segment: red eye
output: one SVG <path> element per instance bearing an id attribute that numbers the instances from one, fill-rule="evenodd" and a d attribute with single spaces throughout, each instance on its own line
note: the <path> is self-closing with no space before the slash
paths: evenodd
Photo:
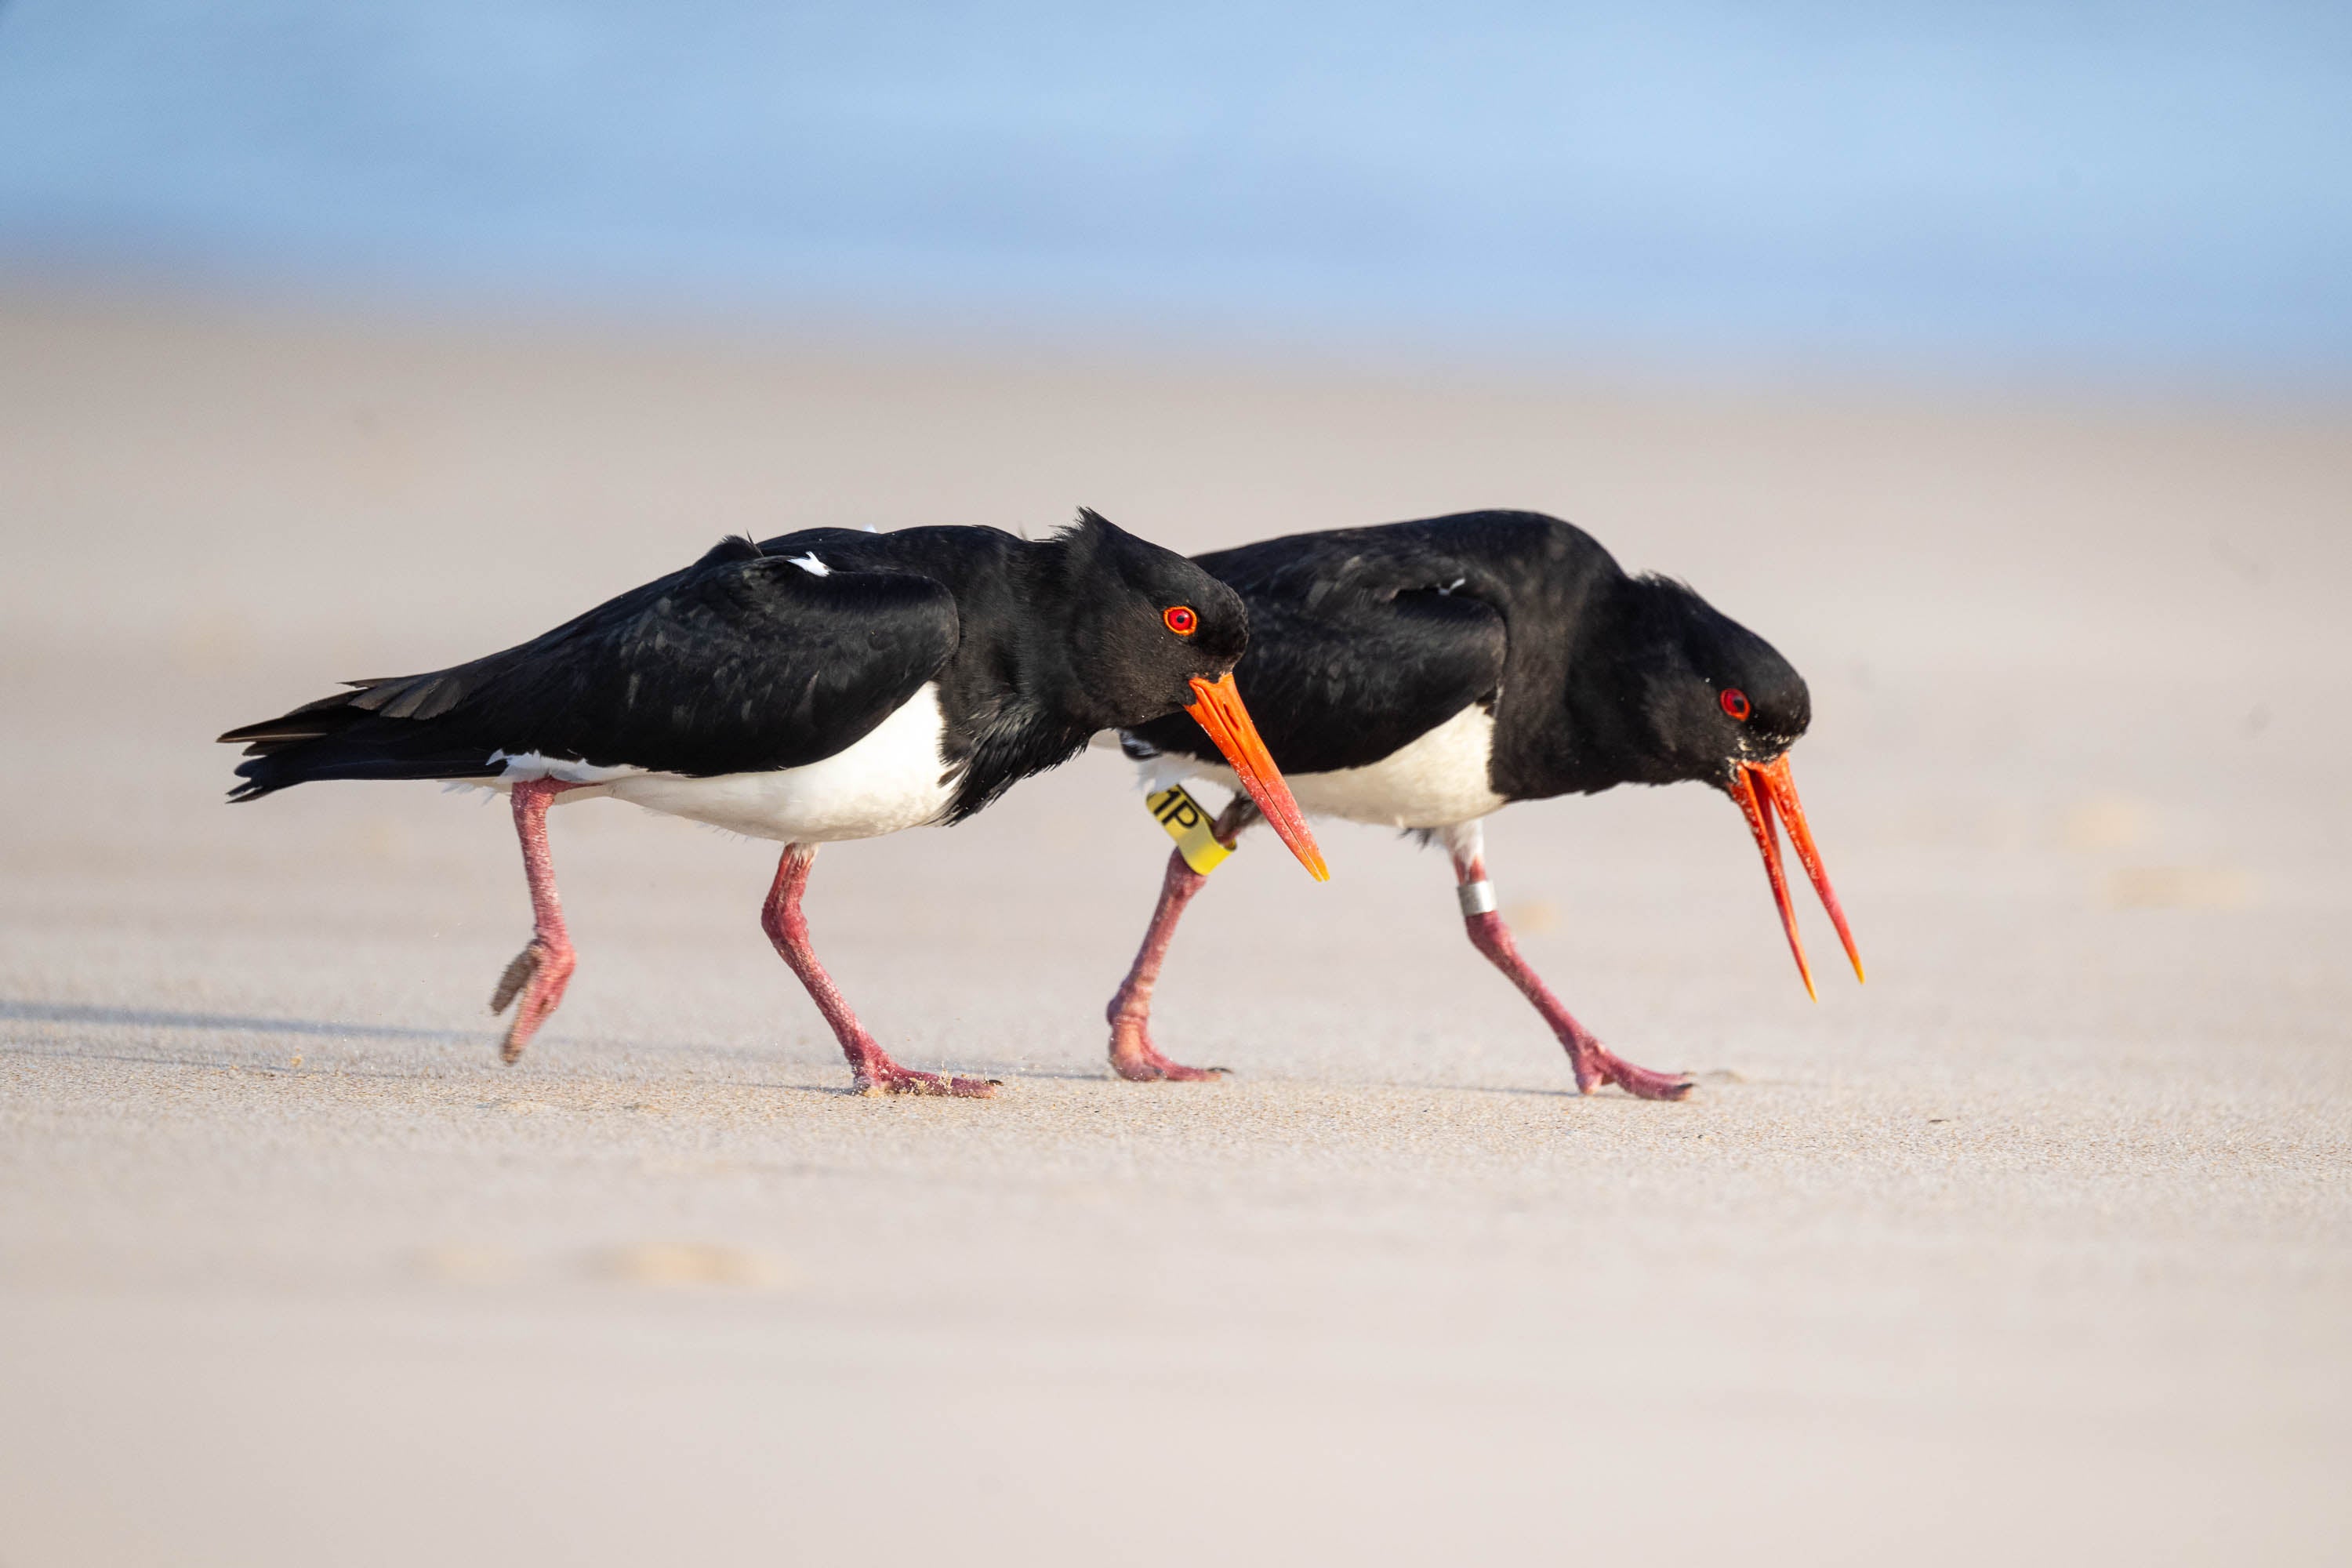
<path id="1" fill-rule="evenodd" d="M 1197 630 L 1198 616 L 1191 607 L 1181 605 L 1170 607 L 1163 613 L 1163 619 L 1170 630 L 1181 637 L 1190 637 Z"/>
<path id="2" fill-rule="evenodd" d="M 1748 719 L 1752 710 L 1749 700 L 1742 691 L 1736 688 L 1724 689 L 1719 698 L 1720 707 L 1727 715 L 1736 721 L 1743 722 Z"/>

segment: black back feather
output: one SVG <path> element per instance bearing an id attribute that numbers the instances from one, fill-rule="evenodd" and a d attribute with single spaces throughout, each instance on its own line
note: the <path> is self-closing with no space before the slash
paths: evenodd
<path id="1" fill-rule="evenodd" d="M 1505 799 L 1530 799 L 1634 784 L 1724 777 L 1730 756 L 1774 756 L 1806 730 L 1811 708 L 1804 683 L 1771 647 L 1676 582 L 1628 575 L 1594 539 L 1568 522 L 1535 512 L 1496 510 L 1286 536 L 1195 558 L 1244 597 L 1255 635 L 1234 674 L 1277 766 L 1302 774 L 1375 763 L 1475 703 L 1488 705 L 1496 721 L 1487 784 Z M 1128 731 L 1140 749 L 1213 759 L 1195 727 L 1168 718 Z M 1716 700 L 1726 685 L 1739 685 L 1755 706 L 1751 723 L 1727 720 Z"/>
<path id="2" fill-rule="evenodd" d="M 798 766 L 834 754 L 868 733 L 946 664 L 958 646 L 959 617 L 952 594 L 932 578 L 902 572 L 835 570 L 823 576 L 743 539 L 727 539 L 691 566 L 626 593 L 540 637 L 484 658 L 426 674 L 353 682 L 353 689 L 222 736 L 248 745 L 234 799 L 246 800 L 312 779 L 482 778 L 500 772 L 499 755 L 534 752 L 567 760 L 703 775 Z"/>

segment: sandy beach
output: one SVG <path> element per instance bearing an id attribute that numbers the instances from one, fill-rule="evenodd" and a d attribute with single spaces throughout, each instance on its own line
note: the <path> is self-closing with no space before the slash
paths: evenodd
<path id="1" fill-rule="evenodd" d="M 2352 584 L 2352 407 L 2083 391 L 1755 385 L 1607 373 L 915 345 L 848 334 L 336 315 L 22 290 L 0 298 L 0 714 L 12 787 L 0 824 L 0 1564 L 1439 1562 L 2329 1563 L 2352 1554 L 2352 841 L 2343 610 Z M 1157 1018 L 1170 1053 L 1236 1069 L 1216 1086 L 1129 1086 L 1107 1075 L 1101 1011 L 1139 934 L 1167 849 L 1117 757 L 1092 752 L 964 826 L 825 849 L 808 908 L 833 972 L 898 1060 L 1003 1079 L 992 1103 L 867 1100 L 757 925 L 770 849 L 602 801 L 555 814 L 554 847 L 582 962 L 567 1003 L 520 1067 L 500 1068 L 484 1000 L 530 922 L 504 812 L 425 784 L 314 787 L 230 810 L 221 731 L 362 677 L 437 667 L 530 636 L 739 531 L 952 521 L 1048 530 L 1083 504 L 1179 549 L 1494 504 L 1554 510 L 1763 632 L 1809 677 L 1818 718 L 1794 768 L 1873 975 L 1858 989 L 1807 908 L 1822 1001 L 1806 1001 L 1738 814 L 1695 787 L 1513 806 L 1488 826 L 1495 879 L 1529 957 L 1615 1050 L 1700 1078 L 1687 1104 L 1580 1097 L 1543 1026 L 1463 941 L 1443 857 L 1369 828 L 1319 827 L 1335 880 L 1318 888 L 1267 838 L 1220 870 L 1181 936 Z"/>

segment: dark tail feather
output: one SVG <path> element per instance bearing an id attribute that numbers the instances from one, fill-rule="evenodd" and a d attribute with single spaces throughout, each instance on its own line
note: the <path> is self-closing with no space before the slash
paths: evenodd
<path id="1" fill-rule="evenodd" d="M 243 781 L 228 794 L 230 802 L 249 801 L 299 783 L 347 779 L 454 779 L 490 777 L 501 770 L 490 761 L 490 748 L 459 740 L 432 722 L 384 717 L 369 710 L 366 700 L 390 683 L 370 683 L 360 689 L 307 704 L 281 717 L 232 730 L 218 738 L 225 742 L 247 742 L 247 759 L 235 771 Z"/>

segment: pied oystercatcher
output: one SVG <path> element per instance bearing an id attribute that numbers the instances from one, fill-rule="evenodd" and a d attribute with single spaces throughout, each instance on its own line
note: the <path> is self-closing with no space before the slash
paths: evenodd
<path id="1" fill-rule="evenodd" d="M 630 591 L 529 642 L 466 664 L 422 675 L 377 679 L 220 737 L 248 747 L 231 800 L 249 800 L 313 779 L 431 779 L 478 782 L 509 793 L 534 910 L 534 936 L 498 983 L 491 1011 L 520 1002 L 502 1049 L 510 1063 L 560 1001 L 575 963 L 557 897 L 545 823 L 550 804 L 604 795 L 785 844 L 762 926 L 835 1032 L 862 1091 L 988 1096 L 989 1081 L 901 1068 L 865 1031 L 814 953 L 800 901 L 818 845 L 971 817 L 1018 780 L 1065 763 L 1097 733 L 1182 711 L 1318 880 L 1328 873 L 1243 705 L 1231 673 L 1249 637 L 1240 597 L 1192 563 L 1083 510 L 1076 524 L 1041 542 L 980 527 L 927 527 L 884 533 L 819 528 L 758 542 L 730 537 L 690 566 Z"/>
<path id="2" fill-rule="evenodd" d="M 1759 847 L 1807 993 L 1813 992 L 1773 826 L 1778 815 L 1861 977 L 1863 965 L 1806 823 L 1785 754 L 1811 722 L 1807 685 L 1779 652 L 1675 581 L 1627 574 L 1591 537 L 1562 521 L 1527 511 L 1480 511 L 1390 525 L 1292 535 L 1194 558 L 1243 597 L 1254 633 L 1238 673 L 1252 693 L 1268 749 L 1307 811 L 1420 831 L 1450 849 L 1468 937 L 1536 1005 L 1567 1049 L 1580 1091 L 1607 1080 L 1642 1098 L 1681 1099 L 1690 1080 L 1631 1065 L 1601 1047 L 1523 961 L 1497 910 L 1484 857 L 1481 820 L 1507 803 L 1633 784 L 1699 781 L 1724 790 L 1743 811 Z M 1111 1063 L 1128 1079 L 1202 1079 L 1222 1070 L 1184 1068 L 1153 1048 L 1149 1033 L 1150 1000 L 1178 919 L 1206 878 L 1179 851 L 1172 856 L 1143 946 L 1109 1008 Z M 1166 720 L 1129 728 L 1121 740 L 1155 792 L 1192 776 L 1231 782 L 1197 737 Z M 1240 793 L 1213 826 L 1225 847 L 1257 815 Z"/>

